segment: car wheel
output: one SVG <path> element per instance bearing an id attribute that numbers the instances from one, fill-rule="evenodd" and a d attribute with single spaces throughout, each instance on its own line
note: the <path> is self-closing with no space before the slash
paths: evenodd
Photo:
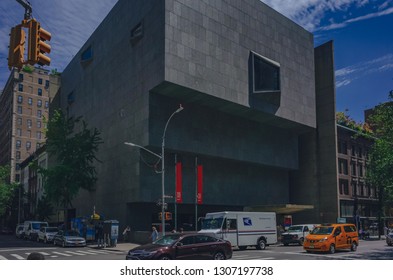
<path id="1" fill-rule="evenodd" d="M 303 246 L 304 240 L 304 238 L 300 238 L 299 243 L 299 245 Z"/>
<path id="2" fill-rule="evenodd" d="M 288 246 L 290 244 L 288 243 L 283 243 L 284 246 Z"/>
<path id="3" fill-rule="evenodd" d="M 333 244 L 331 244 L 329 248 L 329 252 L 330 254 L 334 254 L 336 250 L 335 249 L 335 245 Z"/>
<path id="4" fill-rule="evenodd" d="M 224 254 L 225 253 L 220 252 L 216 252 L 213 257 L 214 260 L 225 260 L 226 258 Z"/>
<path id="5" fill-rule="evenodd" d="M 257 247 L 258 250 L 265 250 L 266 248 L 266 244 L 265 240 L 261 238 L 261 239 L 258 240 Z"/>
<path id="6" fill-rule="evenodd" d="M 167 255 L 164 255 L 159 258 L 161 260 L 171 260 L 171 257 Z"/>
<path id="7" fill-rule="evenodd" d="M 243 250 L 242 251 L 247 249 L 247 246 L 239 246 L 239 250 Z"/>
<path id="8" fill-rule="evenodd" d="M 357 246 L 356 242 L 352 242 L 351 247 L 351 251 L 356 251 L 357 250 Z"/>
<path id="9" fill-rule="evenodd" d="M 308 253 L 312 253 L 312 251 L 308 250 L 305 251 Z"/>

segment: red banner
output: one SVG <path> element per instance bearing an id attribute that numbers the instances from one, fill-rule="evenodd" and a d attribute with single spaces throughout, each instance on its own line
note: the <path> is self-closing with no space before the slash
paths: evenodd
<path id="1" fill-rule="evenodd" d="M 176 203 L 180 203 L 184 202 L 182 200 L 182 164 L 181 162 L 177 162 L 176 165 L 176 199 Z"/>
<path id="2" fill-rule="evenodd" d="M 203 194 L 202 196 L 203 190 L 203 167 L 202 165 L 198 165 L 197 168 L 197 204 L 202 204 L 203 198 Z"/>

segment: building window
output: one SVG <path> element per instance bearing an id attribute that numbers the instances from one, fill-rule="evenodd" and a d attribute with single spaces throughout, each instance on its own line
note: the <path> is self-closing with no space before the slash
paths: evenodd
<path id="1" fill-rule="evenodd" d="M 49 106 L 49 101 L 45 101 L 45 108 L 48 108 Z"/>
<path id="2" fill-rule="evenodd" d="M 359 176 L 362 177 L 363 177 L 363 166 L 361 163 L 359 166 Z"/>
<path id="3" fill-rule="evenodd" d="M 355 145 L 352 145 L 351 151 L 351 155 L 354 156 L 356 155 L 356 149 Z"/>
<path id="4" fill-rule="evenodd" d="M 23 96 L 19 95 L 18 94 L 17 101 L 19 104 L 23 102 Z"/>
<path id="5" fill-rule="evenodd" d="M 22 73 L 19 73 L 19 80 L 22 81 L 23 81 L 24 76 L 23 75 Z"/>
<path id="6" fill-rule="evenodd" d="M 253 93 L 263 92 L 267 92 L 280 91 L 280 64 L 274 61 L 259 55 L 252 53 L 252 66 L 253 74 L 252 72 L 253 82 Z"/>
<path id="7" fill-rule="evenodd" d="M 340 179 L 339 182 L 339 191 L 341 195 L 349 195 L 349 187 L 348 180 Z"/>
<path id="8" fill-rule="evenodd" d="M 42 117 L 42 111 L 41 110 L 37 110 L 37 117 L 40 118 Z"/>
<path id="9" fill-rule="evenodd" d="M 22 136 L 22 130 L 19 128 L 17 128 L 17 136 Z"/>
<path id="10" fill-rule="evenodd" d="M 344 140 L 344 142 L 339 141 L 338 144 L 338 153 L 345 154 L 347 154 L 347 144 Z"/>
<path id="11" fill-rule="evenodd" d="M 347 160 L 341 159 L 339 159 L 339 174 L 349 175 L 348 174 L 348 164 Z"/>
<path id="12" fill-rule="evenodd" d="M 90 46 L 82 52 L 81 57 L 81 63 L 87 62 L 88 61 L 92 59 L 93 57 L 93 51 L 91 46 Z"/>
<path id="13" fill-rule="evenodd" d="M 42 107 L 42 100 L 38 99 L 40 100 L 37 100 L 37 107 Z"/>
<path id="14" fill-rule="evenodd" d="M 38 88 L 38 96 L 42 96 L 42 89 L 40 88 Z"/>
<path id="15" fill-rule="evenodd" d="M 27 124 L 28 128 L 31 128 L 32 126 L 32 120 L 31 119 L 27 119 Z"/>
<path id="16" fill-rule="evenodd" d="M 356 171 L 356 163 L 355 162 L 351 162 L 351 174 L 352 176 L 356 176 L 357 172 Z"/>
<path id="17" fill-rule="evenodd" d="M 131 44 L 134 45 L 143 37 L 143 24 L 144 23 L 140 22 L 131 30 L 131 34 L 130 41 L 131 39 Z"/>
<path id="18" fill-rule="evenodd" d="M 45 88 L 49 88 L 49 80 L 46 80 L 45 83 Z"/>
<path id="19" fill-rule="evenodd" d="M 67 98 L 68 104 L 72 105 L 70 104 L 74 103 L 75 99 L 75 96 L 73 90 L 72 92 L 68 94 Z"/>
<path id="20" fill-rule="evenodd" d="M 362 149 L 360 146 L 358 149 L 358 157 L 361 158 L 362 158 Z"/>
<path id="21" fill-rule="evenodd" d="M 43 82 L 42 78 L 38 78 L 38 84 L 42 85 L 43 83 Z"/>
<path id="22" fill-rule="evenodd" d="M 26 143 L 26 150 L 30 150 L 31 148 L 31 143 L 32 142 L 28 141 Z"/>
<path id="23" fill-rule="evenodd" d="M 37 128 L 41 128 L 41 121 L 37 121 Z"/>
<path id="24" fill-rule="evenodd" d="M 39 131 L 37 131 L 37 139 L 41 139 L 42 135 L 41 137 L 41 132 Z"/>
<path id="25" fill-rule="evenodd" d="M 33 104 L 33 102 L 32 98 L 29 97 L 28 100 L 28 104 L 31 105 Z"/>
<path id="26" fill-rule="evenodd" d="M 21 156 L 21 152 L 20 151 L 16 151 L 16 159 L 19 160 L 20 160 Z"/>
<path id="27" fill-rule="evenodd" d="M 18 106 L 17 109 L 18 114 L 22 114 L 23 110 L 22 112 L 22 106 Z"/>
<path id="28" fill-rule="evenodd" d="M 16 147 L 17 149 L 21 148 L 21 140 L 16 140 Z"/>
<path id="29" fill-rule="evenodd" d="M 23 91 L 23 84 L 18 84 L 18 89 L 19 91 Z"/>
<path id="30" fill-rule="evenodd" d="M 22 118 L 17 118 L 17 123 L 18 125 L 22 125 Z"/>
<path id="31" fill-rule="evenodd" d="M 31 138 L 31 130 L 27 130 L 26 132 L 26 136 L 27 138 Z"/>

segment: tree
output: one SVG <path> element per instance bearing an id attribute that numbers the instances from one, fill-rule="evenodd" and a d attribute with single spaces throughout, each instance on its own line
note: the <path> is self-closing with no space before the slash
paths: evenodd
<path id="1" fill-rule="evenodd" d="M 51 203 L 51 202 L 47 196 L 48 195 L 44 195 L 38 200 L 36 212 L 38 219 L 44 221 L 44 220 L 48 220 L 50 216 L 54 214 L 54 209 Z"/>
<path id="2" fill-rule="evenodd" d="M 15 193 L 15 189 L 16 189 L 18 185 L 16 184 L 11 184 L 7 182 L 10 174 L 10 167 L 8 166 L 0 166 L 0 217 L 2 217 L 7 211 L 11 205 Z"/>
<path id="3" fill-rule="evenodd" d="M 367 181 L 371 184 L 379 188 L 380 210 L 379 216 L 380 234 L 382 225 L 381 220 L 381 216 L 384 215 L 384 207 L 387 206 L 392 205 L 393 201 L 393 177 L 392 173 L 393 169 L 393 91 L 391 91 L 389 95 L 389 102 L 384 103 L 376 106 L 369 120 L 370 125 L 374 132 L 376 138 L 369 155 L 370 156 L 366 176 Z"/>
<path id="4" fill-rule="evenodd" d="M 38 172 L 42 174 L 44 179 L 44 187 L 47 197 L 57 205 L 62 207 L 65 211 L 65 223 L 67 223 L 67 210 L 80 189 L 93 190 L 97 179 L 94 164 L 95 161 L 99 161 L 95 155 L 99 146 L 102 142 L 99 131 L 95 128 L 90 130 L 85 122 L 81 117 L 73 118 L 74 117 L 67 118 L 61 110 L 56 110 L 53 115 L 47 123 L 46 138 L 46 150 L 50 158 L 55 159 L 55 164 L 46 169 L 38 166 Z"/>

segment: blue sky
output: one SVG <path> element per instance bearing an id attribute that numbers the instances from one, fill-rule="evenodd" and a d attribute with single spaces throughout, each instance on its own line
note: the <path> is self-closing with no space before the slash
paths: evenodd
<path id="1" fill-rule="evenodd" d="M 334 40 L 337 96 L 337 111 L 347 111 L 350 116 L 358 121 L 363 121 L 363 111 L 387 100 L 388 92 L 393 89 L 393 0 L 300 0 L 295 1 L 287 0 L 262 0 L 267 4 L 296 22 L 307 30 L 313 33 L 316 46 L 330 40 Z M 52 33 L 52 39 L 50 43 L 52 48 L 50 69 L 56 69 L 61 72 L 118 0 L 101 0 L 97 1 L 87 0 L 29 0 L 33 7 L 33 16 L 40 22 L 43 27 Z M 0 7 L 0 60 L 0 90 L 4 87 L 9 74 L 7 63 L 9 36 L 10 28 L 20 23 L 23 18 L 24 10 L 15 0 L 0 0 Z"/>

